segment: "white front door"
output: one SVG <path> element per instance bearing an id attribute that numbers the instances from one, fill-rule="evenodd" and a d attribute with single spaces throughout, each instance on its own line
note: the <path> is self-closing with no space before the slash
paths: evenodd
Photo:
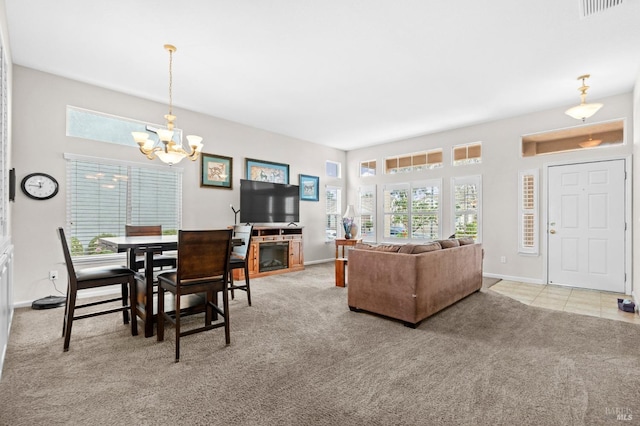
<path id="1" fill-rule="evenodd" d="M 548 283 L 554 284 L 624 293 L 625 289 L 625 159 L 548 167 Z"/>

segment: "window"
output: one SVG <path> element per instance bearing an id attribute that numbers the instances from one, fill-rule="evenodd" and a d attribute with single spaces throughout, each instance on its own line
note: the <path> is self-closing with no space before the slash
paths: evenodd
<path id="1" fill-rule="evenodd" d="M 374 160 L 368 160 L 370 161 L 365 161 L 360 163 L 360 175 L 361 177 L 370 176 L 375 176 L 376 174 L 376 161 Z"/>
<path id="2" fill-rule="evenodd" d="M 383 205 L 384 215 L 384 238 L 407 238 L 409 226 L 409 211 L 408 204 L 410 189 L 408 184 L 396 184 L 394 185 L 385 185 L 383 191 L 384 207 Z"/>
<path id="3" fill-rule="evenodd" d="M 430 181 L 412 184 L 411 193 L 411 209 L 410 213 L 411 231 L 411 238 L 416 239 L 434 240 L 439 238 L 441 234 L 440 227 L 440 216 L 441 184 L 439 180 Z"/>
<path id="4" fill-rule="evenodd" d="M 453 166 L 472 164 L 476 164 L 481 163 L 481 142 L 476 142 L 476 143 L 454 146 L 453 149 Z"/>
<path id="5" fill-rule="evenodd" d="M 71 106 L 67 106 L 67 124 L 66 135 L 68 136 L 135 147 L 139 147 L 132 136 L 131 132 L 145 132 L 147 128 L 151 129 L 161 127 L 161 126 L 130 119 Z M 182 130 L 175 128 L 173 138 L 176 143 L 181 143 L 182 135 Z M 156 142 L 159 140 L 155 133 L 150 133 L 150 138 Z"/>
<path id="6" fill-rule="evenodd" d="M 332 186 L 326 186 L 326 241 L 332 241 L 336 239 L 338 235 L 339 228 L 342 224 L 341 215 L 342 208 L 341 207 L 341 188 Z"/>
<path id="7" fill-rule="evenodd" d="M 519 242 L 518 249 L 519 253 L 532 254 L 538 254 L 538 209 L 537 205 L 538 201 L 538 169 L 532 169 L 519 172 L 519 199 L 518 203 L 519 219 Z"/>
<path id="8" fill-rule="evenodd" d="M 383 191 L 385 203 L 384 209 L 385 215 L 385 221 L 384 238 L 404 238 L 420 240 L 434 240 L 440 238 L 441 232 L 440 218 L 441 214 L 441 181 L 438 179 L 408 184 L 387 185 Z"/>
<path id="9" fill-rule="evenodd" d="M 326 173 L 327 177 L 340 178 L 341 176 L 341 165 L 340 163 L 327 160 L 326 163 Z"/>
<path id="10" fill-rule="evenodd" d="M 598 149 L 623 144 L 625 139 L 624 130 L 624 120 L 615 120 L 613 121 L 603 122 L 575 127 L 522 136 L 522 156 L 526 157 L 589 149 Z"/>
<path id="11" fill-rule="evenodd" d="M 142 225 L 161 225 L 165 234 L 177 233 L 181 223 L 181 206 L 182 170 L 174 167 L 170 168 L 159 166 L 141 166 L 136 163 L 114 161 L 64 154 L 67 161 L 67 226 L 72 256 L 107 254 L 97 243 L 99 236 L 123 236 L 125 224 Z"/>
<path id="12" fill-rule="evenodd" d="M 392 174 L 414 172 L 437 168 L 442 167 L 442 148 L 433 150 L 393 157 L 387 157 L 385 160 L 385 174 Z"/>
<path id="13" fill-rule="evenodd" d="M 470 177 L 460 177 L 452 178 L 452 188 L 453 186 L 452 200 L 454 216 L 455 232 L 456 237 L 473 237 L 477 242 L 481 241 L 481 176 L 472 176 Z"/>
<path id="14" fill-rule="evenodd" d="M 376 208 L 376 185 L 364 186 L 359 188 L 359 204 L 358 211 L 360 215 L 360 237 L 364 241 L 375 242 L 376 240 L 375 218 Z"/>

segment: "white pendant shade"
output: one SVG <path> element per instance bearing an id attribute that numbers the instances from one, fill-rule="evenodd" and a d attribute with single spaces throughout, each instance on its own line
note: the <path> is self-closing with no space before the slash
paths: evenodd
<path id="1" fill-rule="evenodd" d="M 574 118 L 579 120 L 583 120 L 592 116 L 604 105 L 600 103 L 590 103 L 588 104 L 581 104 L 577 106 L 568 109 L 565 113 L 570 116 Z"/>

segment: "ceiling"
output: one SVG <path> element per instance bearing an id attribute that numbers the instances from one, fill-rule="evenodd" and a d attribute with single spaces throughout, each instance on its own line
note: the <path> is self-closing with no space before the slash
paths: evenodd
<path id="1" fill-rule="evenodd" d="M 594 0 L 479 1 L 367 0 L 191 0 L 184 2 L 163 0 L 5 0 L 13 63 L 165 103 L 168 103 L 168 53 L 162 48 L 165 43 L 175 44 L 173 89 L 174 105 L 274 132 L 346 150 L 557 107 L 570 107 L 579 103 L 579 74 L 591 73 L 587 101 L 631 91 L 640 68 L 640 0 L 630 0 L 585 18 L 581 17 L 581 2 Z"/>

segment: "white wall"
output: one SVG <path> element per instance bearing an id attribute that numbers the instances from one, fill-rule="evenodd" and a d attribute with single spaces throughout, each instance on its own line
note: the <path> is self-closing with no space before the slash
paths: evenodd
<path id="1" fill-rule="evenodd" d="M 70 153 L 142 162 L 149 162 L 136 148 L 66 137 L 66 106 L 70 105 L 149 122 L 162 124 L 167 105 L 158 103 L 26 68 L 15 65 L 13 117 L 14 163 L 18 183 L 27 174 L 38 171 L 47 173 L 57 178 L 61 186 L 59 194 L 51 200 L 37 201 L 28 198 L 18 190 L 13 208 L 13 231 L 15 247 L 15 303 L 19 305 L 56 292 L 48 278 L 49 270 L 59 270 L 58 289 L 66 290 L 66 276 L 60 244 L 55 231 L 60 226 L 64 226 L 66 218 L 66 190 L 64 153 Z M 290 164 L 290 183 L 298 184 L 298 173 L 320 176 L 320 202 L 301 202 L 301 224 L 304 228 L 304 249 L 305 263 L 333 258 L 333 246 L 325 243 L 324 211 L 325 163 L 326 159 L 345 163 L 346 152 L 174 107 L 177 126 L 189 134 L 197 134 L 203 137 L 204 152 L 233 157 L 233 190 L 200 188 L 199 172 L 200 162 L 183 161 L 177 166 L 184 169 L 183 184 L 183 229 L 189 229 L 225 227 L 233 223 L 234 217 L 229 205 L 239 206 L 239 182 L 244 173 L 244 161 L 246 157 Z"/>
<path id="2" fill-rule="evenodd" d="M 640 154 L 640 73 L 639 73 L 634 87 L 633 96 L 633 126 L 634 130 L 633 145 L 634 162 L 633 167 L 633 212 L 634 210 L 632 225 L 633 223 L 633 243 L 634 247 L 640 247 L 640 163 L 637 158 Z M 640 306 L 640 254 L 634 254 L 633 259 L 633 270 L 635 271 L 633 275 L 633 292 L 636 306 Z"/>
<path id="3" fill-rule="evenodd" d="M 6 233 L 0 233 L 0 253 L 0 378 L 6 353 L 13 314 L 13 249 L 11 235 L 12 216 L 10 211 L 5 211 L 0 220 L 4 221 Z M 0 34 L 6 60 L 7 72 L 7 116 L 8 144 L 6 152 L 1 152 L 3 164 L 0 170 L 6 177 L 0 181 L 5 182 L 8 177 L 8 170 L 12 167 L 11 154 L 11 120 L 12 114 L 11 110 L 12 98 L 12 61 L 9 40 L 4 0 L 0 0 Z M 7 200 L 1 200 L 5 204 Z"/>
<path id="4" fill-rule="evenodd" d="M 564 110 L 570 106 L 526 115 L 408 139 L 347 152 L 347 159 L 349 202 L 355 204 L 358 186 L 376 184 L 378 192 L 377 215 L 378 240 L 382 238 L 382 207 L 381 185 L 390 182 L 406 182 L 437 178 L 443 178 L 443 230 L 441 234 L 445 237 L 453 233 L 450 203 L 450 179 L 455 176 L 482 175 L 482 242 L 485 250 L 484 265 L 485 274 L 500 277 L 542 283 L 545 278 L 546 253 L 542 244 L 540 256 L 526 256 L 518 254 L 518 217 L 517 213 L 518 181 L 518 171 L 535 168 L 540 169 L 541 189 L 545 186 L 544 164 L 608 157 L 627 157 L 633 152 L 632 94 L 628 93 L 599 100 L 605 106 L 586 123 L 624 118 L 626 122 L 625 132 L 626 144 L 622 146 L 610 147 L 525 158 L 521 157 L 521 135 L 577 126 L 581 123 L 565 115 Z M 444 168 L 407 174 L 383 175 L 383 157 L 421 151 L 443 147 Z M 455 167 L 451 165 L 451 146 L 477 141 L 482 141 L 482 164 Z M 377 159 L 378 168 L 376 177 L 359 178 L 359 162 Z M 544 217 L 544 193 L 540 190 L 541 203 L 540 219 Z M 541 238 L 545 237 L 545 224 L 541 223 Z M 507 263 L 500 263 L 500 256 L 506 256 Z"/>

